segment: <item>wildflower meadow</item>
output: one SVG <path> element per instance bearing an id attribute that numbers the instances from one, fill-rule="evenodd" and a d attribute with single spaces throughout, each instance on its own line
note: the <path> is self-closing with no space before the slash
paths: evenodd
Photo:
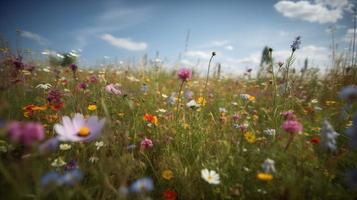
<path id="1" fill-rule="evenodd" d="M 350 57 L 341 53 L 323 73 L 312 64 L 299 68 L 298 56 L 304 54 L 304 35 L 290 37 L 290 43 L 284 44 L 289 51 L 282 60 L 273 59 L 279 50 L 270 46 L 263 51 L 261 68 L 247 68 L 237 74 L 224 74 L 214 60 L 224 56 L 218 51 L 209 51 L 200 69 L 184 62 L 169 66 L 157 57 L 144 63 L 124 61 L 116 64 L 105 62 L 89 67 L 80 61 L 80 51 L 61 53 L 43 50 L 41 58 L 34 57 L 21 44 L 13 48 L 5 39 L 1 41 L 0 64 L 0 199 L 162 199 L 166 200 L 231 199 L 281 199 L 292 200 L 311 199 L 322 200 L 357 199 L 357 68 L 355 62 L 350 63 Z"/>

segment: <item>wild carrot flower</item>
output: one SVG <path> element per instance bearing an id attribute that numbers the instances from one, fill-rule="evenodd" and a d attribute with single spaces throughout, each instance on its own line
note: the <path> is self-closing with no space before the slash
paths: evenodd
<path id="1" fill-rule="evenodd" d="M 173 177 L 173 172 L 171 170 L 167 169 L 168 170 L 164 170 L 162 173 L 162 177 L 167 180 L 171 180 Z"/>
<path id="2" fill-rule="evenodd" d="M 153 143 L 152 140 L 145 137 L 145 139 L 141 141 L 140 146 L 141 144 L 141 148 L 146 149 L 152 148 L 153 147 Z"/>
<path id="3" fill-rule="evenodd" d="M 334 130 L 331 124 L 326 120 L 323 123 L 322 127 L 320 131 L 320 136 L 321 140 L 320 144 L 322 147 L 323 148 L 328 150 L 335 151 L 337 147 L 336 146 L 336 139 L 339 134 L 336 132 Z"/>
<path id="4" fill-rule="evenodd" d="M 192 75 L 192 71 L 190 69 L 186 68 L 183 68 L 179 69 L 179 70 L 177 74 L 179 79 L 181 79 L 183 81 L 188 81 L 186 80 L 191 79 Z"/>
<path id="5" fill-rule="evenodd" d="M 153 190 L 154 188 L 153 180 L 151 178 L 145 177 L 140 179 L 139 179 L 133 182 L 131 185 L 129 190 L 134 193 L 149 192 Z"/>
<path id="6" fill-rule="evenodd" d="M 293 135 L 298 133 L 302 131 L 303 127 L 297 120 L 287 120 L 283 123 L 282 127 L 286 132 L 291 134 Z"/>
<path id="7" fill-rule="evenodd" d="M 12 122 L 8 125 L 7 132 L 8 136 L 12 141 L 19 142 L 27 146 L 31 146 L 35 142 L 43 140 L 44 138 L 45 133 L 44 132 L 44 128 L 42 124 L 33 122 Z"/>
<path id="8" fill-rule="evenodd" d="M 117 95 L 121 95 L 122 93 L 120 89 L 119 84 L 112 84 L 112 83 L 108 85 L 105 87 L 105 90 L 109 93 Z"/>
<path id="9" fill-rule="evenodd" d="M 54 127 L 55 131 L 57 132 L 58 136 L 57 136 L 60 141 L 70 141 L 75 142 L 86 141 L 90 141 L 94 139 L 99 136 L 105 122 L 105 119 L 103 119 L 99 120 L 97 116 L 91 116 L 90 118 L 86 119 L 84 118 L 82 114 L 76 113 L 73 119 L 71 120 L 68 116 L 64 116 L 62 119 L 62 124 L 55 124 Z"/>
<path id="10" fill-rule="evenodd" d="M 204 180 L 210 184 L 214 184 L 216 185 L 220 183 L 220 177 L 218 173 L 215 172 L 217 171 L 212 170 L 204 169 L 202 170 L 201 171 L 201 176 Z"/>

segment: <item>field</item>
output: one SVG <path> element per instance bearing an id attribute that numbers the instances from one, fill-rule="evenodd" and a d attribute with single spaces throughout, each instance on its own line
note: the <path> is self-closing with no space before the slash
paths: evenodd
<path id="1" fill-rule="evenodd" d="M 221 77 L 211 69 L 209 76 L 199 75 L 184 66 L 171 70 L 156 66 L 136 67 L 110 66 L 92 69 L 83 68 L 72 63 L 62 66 L 53 62 L 28 62 L 7 51 L 3 51 L 1 59 L 1 86 L 0 109 L 1 122 L 0 159 L 0 189 L 1 199 L 203 199 L 357 199 L 357 162 L 356 158 L 357 128 L 356 102 L 357 98 L 357 72 L 355 67 L 337 65 L 324 74 L 317 72 L 316 68 L 307 68 L 300 72 L 292 69 L 294 55 L 299 53 L 299 49 L 292 46 L 292 55 L 283 63 L 268 63 L 268 69 L 257 77 L 249 71 L 238 77 Z M 275 52 L 270 49 L 270 56 Z"/>

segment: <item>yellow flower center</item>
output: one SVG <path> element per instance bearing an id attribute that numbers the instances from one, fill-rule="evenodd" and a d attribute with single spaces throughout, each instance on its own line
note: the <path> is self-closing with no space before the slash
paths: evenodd
<path id="1" fill-rule="evenodd" d="M 82 127 L 79 129 L 78 136 L 83 137 L 85 137 L 89 135 L 90 133 L 90 129 L 89 128 L 84 126 L 85 127 Z"/>
<path id="2" fill-rule="evenodd" d="M 213 179 L 213 177 L 209 175 L 207 178 L 208 181 L 212 181 Z"/>

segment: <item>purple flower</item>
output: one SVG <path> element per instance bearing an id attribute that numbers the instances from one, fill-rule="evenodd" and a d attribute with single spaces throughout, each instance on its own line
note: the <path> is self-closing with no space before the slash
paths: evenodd
<path id="1" fill-rule="evenodd" d="M 291 134 L 295 134 L 300 132 L 301 130 L 302 132 L 303 127 L 298 121 L 294 120 L 287 120 L 283 123 L 282 127 L 285 131 Z"/>
<path id="2" fill-rule="evenodd" d="M 96 75 L 92 75 L 89 77 L 89 81 L 92 83 L 96 83 L 98 80 L 98 79 Z"/>
<path id="3" fill-rule="evenodd" d="M 74 73 L 77 71 L 78 67 L 76 64 L 72 64 L 69 66 L 70 68 L 73 72 Z"/>
<path id="4" fill-rule="evenodd" d="M 52 183 L 53 184 L 57 186 L 67 185 L 68 186 L 73 186 L 83 178 L 83 174 L 79 169 L 76 169 L 67 171 L 63 174 L 61 174 L 57 172 L 49 172 L 42 176 L 41 180 L 40 182 L 42 187 L 45 187 Z"/>
<path id="5" fill-rule="evenodd" d="M 234 114 L 232 117 L 233 121 L 236 122 L 240 120 L 240 118 L 241 118 L 239 114 Z"/>
<path id="6" fill-rule="evenodd" d="M 14 66 L 14 67 L 16 70 L 20 70 L 24 69 L 25 66 L 19 58 L 17 58 L 12 61 L 12 62 Z"/>
<path id="7" fill-rule="evenodd" d="M 148 149 L 153 147 L 153 143 L 152 140 L 145 137 L 145 139 L 140 142 L 142 143 L 140 143 L 142 148 L 144 149 Z"/>
<path id="8" fill-rule="evenodd" d="M 84 90 L 89 86 L 84 82 L 80 82 L 82 83 L 78 83 L 76 87 L 78 90 Z"/>
<path id="9" fill-rule="evenodd" d="M 183 68 L 179 69 L 179 70 L 177 74 L 179 79 L 183 80 L 181 81 L 187 81 L 185 80 L 191 79 L 192 75 L 192 71 L 190 69 L 186 68 Z"/>
<path id="10" fill-rule="evenodd" d="M 191 100 L 193 99 L 193 92 L 191 90 L 187 89 L 187 91 L 186 89 L 184 95 L 186 99 Z"/>
<path id="11" fill-rule="evenodd" d="M 77 161 L 75 160 L 71 160 L 64 166 L 64 170 L 67 171 L 73 170 L 78 168 Z"/>
<path id="12" fill-rule="evenodd" d="M 105 89 L 108 93 L 114 94 L 117 95 L 121 95 L 122 93 L 120 89 L 118 84 L 110 84 L 106 86 Z"/>
<path id="13" fill-rule="evenodd" d="M 296 117 L 293 111 L 291 110 L 287 111 L 286 111 L 280 114 L 283 116 L 284 120 L 295 120 L 296 118 Z"/>
<path id="14" fill-rule="evenodd" d="M 34 142 L 43 140 L 44 138 L 44 128 L 42 124 L 33 122 L 13 122 L 9 124 L 7 131 L 8 135 L 11 140 L 20 142 L 25 145 L 27 146 L 31 146 Z"/>
<path id="15" fill-rule="evenodd" d="M 301 42 L 301 37 L 299 36 L 297 36 L 291 45 L 292 46 L 290 46 L 293 52 L 300 48 Z"/>
<path id="16" fill-rule="evenodd" d="M 61 102 L 62 93 L 58 90 L 54 89 L 52 90 L 50 90 L 47 95 L 47 100 L 50 102 L 48 103 L 56 104 L 60 104 Z"/>

